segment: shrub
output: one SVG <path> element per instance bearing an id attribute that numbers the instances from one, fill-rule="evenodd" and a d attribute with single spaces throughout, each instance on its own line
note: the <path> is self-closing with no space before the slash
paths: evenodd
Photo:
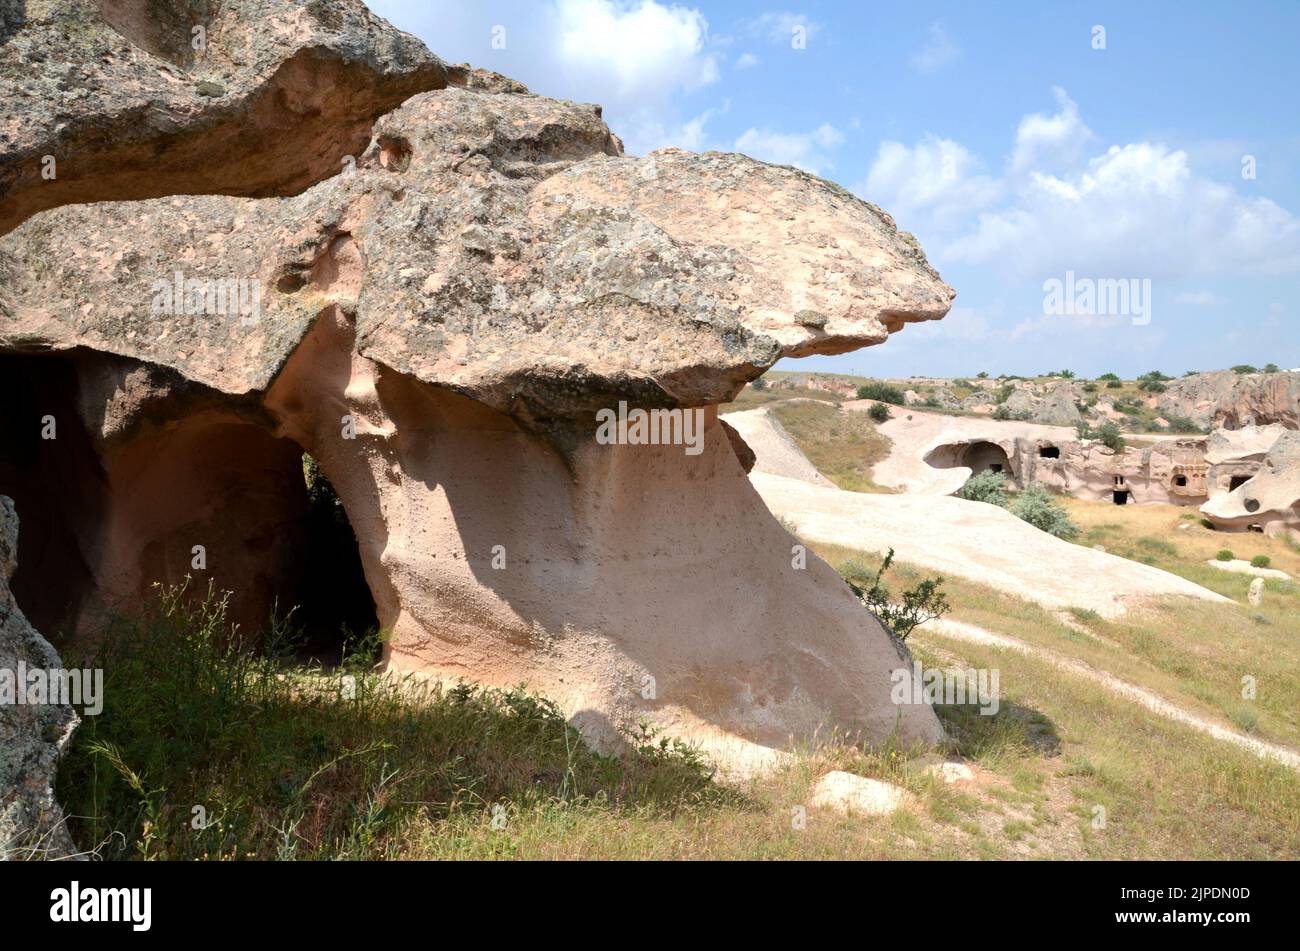
<path id="1" fill-rule="evenodd" d="M 751 387 L 755 390 L 761 391 L 768 388 L 768 384 L 764 377 L 759 377 L 751 382 Z"/>
<path id="2" fill-rule="evenodd" d="M 879 402 L 872 405 L 867 412 L 868 416 L 874 421 L 881 424 L 891 418 L 891 414 L 887 405 Z"/>
<path id="3" fill-rule="evenodd" d="M 1276 373 L 1280 372 L 1280 368 L 1274 363 L 1270 362 L 1262 368 L 1262 372 L 1269 373 Z"/>
<path id="4" fill-rule="evenodd" d="M 905 401 L 903 391 L 897 387 L 880 381 L 870 381 L 859 386 L 857 390 L 857 398 L 862 399 L 870 399 L 902 406 Z"/>
<path id="5" fill-rule="evenodd" d="M 1004 404 L 998 404 L 995 408 L 992 414 L 992 418 L 1005 421 L 1012 418 L 1012 411 Z"/>
<path id="6" fill-rule="evenodd" d="M 1240 365 L 1236 365 L 1231 368 L 1235 373 L 1243 375 L 1246 374 L 1251 374 L 1259 372 L 1257 368 L 1252 365 L 1246 364 L 1242 364 Z"/>
<path id="7" fill-rule="evenodd" d="M 1272 562 L 1268 555 L 1260 554 L 1253 557 L 1250 563 L 1252 567 L 1259 568 L 1268 568 Z"/>
<path id="8" fill-rule="evenodd" d="M 1034 482 L 1018 495 L 1010 509 L 1013 514 L 1032 525 L 1056 537 L 1068 540 L 1077 536 L 1079 532 L 1078 526 L 1071 520 L 1064 507 L 1052 497 L 1047 488 L 1041 483 Z"/>
<path id="9" fill-rule="evenodd" d="M 914 587 L 904 591 L 900 602 L 895 603 L 889 591 L 883 584 L 884 576 L 892 564 L 895 552 L 891 547 L 874 576 L 868 578 L 859 565 L 853 566 L 846 574 L 846 579 L 857 597 L 885 626 L 900 642 L 904 642 L 917 626 L 931 620 L 939 619 L 950 610 L 950 605 L 941 589 L 944 577 L 925 578 Z M 856 584 L 854 578 L 863 581 L 862 585 Z"/>
<path id="10" fill-rule="evenodd" d="M 1228 549 L 1222 549 L 1217 552 L 1216 557 L 1218 561 L 1226 562 L 1234 560 L 1235 557 L 1232 551 Z"/>
<path id="11" fill-rule="evenodd" d="M 987 471 L 972 476 L 957 492 L 958 497 L 969 500 L 983 502 L 1000 506 L 1005 506 L 1007 502 L 1007 497 L 1005 493 L 1006 483 L 1006 476 L 1000 472 Z"/>
<path id="12" fill-rule="evenodd" d="M 1210 519 L 1201 517 L 1199 520 L 1201 526 L 1209 530 L 1216 530 L 1215 525 Z"/>
<path id="13" fill-rule="evenodd" d="M 1120 382 L 1120 377 L 1116 374 L 1112 372 L 1108 372 L 1098 376 L 1096 380 L 1103 381 Z"/>
<path id="14" fill-rule="evenodd" d="M 1107 382 L 1107 389 L 1120 389 L 1123 385 L 1122 381 L 1116 380 L 1112 380 Z"/>
<path id="15" fill-rule="evenodd" d="M 1202 429 L 1195 421 L 1188 417 L 1175 414 L 1166 414 L 1166 418 L 1168 422 L 1168 427 L 1171 432 L 1185 434 L 1202 432 Z"/>
<path id="16" fill-rule="evenodd" d="M 1080 439 L 1093 439 L 1101 441 L 1104 445 L 1116 452 L 1122 451 L 1126 444 L 1121 431 L 1116 423 L 1108 420 L 1095 428 L 1091 427 L 1085 422 L 1080 422 L 1076 427 L 1077 433 Z"/>

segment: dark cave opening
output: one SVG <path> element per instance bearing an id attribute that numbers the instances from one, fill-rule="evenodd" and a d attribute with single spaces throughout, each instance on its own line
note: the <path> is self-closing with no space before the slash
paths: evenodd
<path id="1" fill-rule="evenodd" d="M 334 487 L 300 446 L 229 410 L 164 392 L 164 403 L 173 415 L 152 419 L 109 448 L 94 438 L 99 392 L 122 388 L 121 367 L 87 360 L 75 353 L 0 356 L 0 493 L 12 497 L 19 518 L 18 565 L 11 585 L 16 601 L 35 628 L 57 646 L 100 635 L 113 616 L 132 616 L 159 594 L 155 587 L 188 584 L 187 598 L 230 591 L 227 618 L 255 643 L 265 643 L 268 634 L 289 632 L 293 643 L 276 645 L 299 659 L 333 665 L 345 657 L 378 659 L 380 651 L 375 603 L 366 581 L 355 535 Z"/>

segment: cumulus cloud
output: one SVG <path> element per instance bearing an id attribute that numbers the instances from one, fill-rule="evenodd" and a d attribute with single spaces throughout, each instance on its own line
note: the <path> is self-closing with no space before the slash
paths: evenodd
<path id="1" fill-rule="evenodd" d="M 758 57 L 751 53 L 743 53 L 736 59 L 735 66 L 736 69 L 744 69 L 756 67 L 760 62 Z"/>
<path id="2" fill-rule="evenodd" d="M 734 143 L 734 150 L 768 162 L 794 166 L 814 174 L 819 174 L 834 167 L 834 163 L 828 153 L 844 142 L 844 135 L 830 124 L 823 124 L 812 131 L 803 133 L 786 133 L 774 131 L 768 128 L 749 128 Z"/>
<path id="3" fill-rule="evenodd" d="M 716 146 L 711 143 L 707 126 L 714 117 L 726 113 L 730 107 L 730 101 L 726 100 L 718 107 L 708 109 L 684 122 L 665 122 L 648 113 L 642 113 L 632 123 L 624 143 L 631 154 L 644 154 L 664 147 L 675 147 L 693 151 L 704 151 Z"/>
<path id="4" fill-rule="evenodd" d="M 1065 270 L 1111 276 L 1167 277 L 1228 272 L 1282 272 L 1300 268 L 1300 220 L 1268 199 L 1243 197 L 1230 187 L 1193 174 L 1184 152 L 1146 142 L 1113 147 L 1088 161 L 1082 170 L 1057 176 L 1032 169 L 1017 188 L 1012 206 L 982 214 L 974 230 L 950 243 L 944 252 L 949 259 L 996 265 L 1020 277 Z"/>
<path id="5" fill-rule="evenodd" d="M 1061 87 L 1053 87 L 1059 111 L 1051 115 L 1035 113 L 1024 116 L 1019 123 L 1011 165 L 1012 172 L 1022 172 L 1032 167 L 1041 168 L 1077 161 L 1082 155 L 1084 147 L 1093 136 L 1080 117 L 1078 106 Z"/>
<path id="6" fill-rule="evenodd" d="M 940 23 L 934 23 L 930 25 L 928 38 L 922 47 L 911 57 L 911 63 L 914 69 L 924 74 L 934 73 L 959 55 L 960 49 L 948 36 Z"/>
<path id="7" fill-rule="evenodd" d="M 634 6 L 607 0 L 559 0 L 556 6 L 557 64 L 574 84 L 600 91 L 602 96 L 614 102 L 643 104 L 669 95 L 676 88 L 694 89 L 718 80 L 719 70 L 714 56 L 705 50 L 708 33 L 707 19 L 697 10 L 645 0 Z"/>
<path id="8" fill-rule="evenodd" d="M 698 9 L 659 0 L 496 0 L 492 3 L 466 3 L 462 0 L 367 0 L 374 11 L 424 39 L 435 52 L 452 62 L 463 61 L 504 73 L 522 81 L 542 95 L 604 104 L 612 125 L 619 130 L 652 121 L 667 123 L 674 119 L 671 97 L 680 92 L 701 89 L 721 78 L 716 43 L 710 38 L 708 21 Z"/>
<path id="9" fill-rule="evenodd" d="M 1113 145 L 1085 160 L 1087 145 L 1094 138 L 1066 91 L 1057 89 L 1055 114 L 1027 114 L 1019 124 L 1001 177 L 985 174 L 976 158 L 960 143 L 930 135 L 911 146 L 889 140 L 881 145 L 865 180 L 854 190 L 889 209 L 902 226 L 917 231 L 936 261 L 987 265 L 1012 278 L 1039 280 L 1071 270 L 1081 275 L 1164 279 L 1221 273 L 1283 273 L 1300 269 L 1300 219 L 1268 199 L 1248 196 L 1193 170 L 1187 153 L 1152 141 Z"/>
<path id="10" fill-rule="evenodd" d="M 928 136 L 911 148 L 895 140 L 881 143 L 866 179 L 853 190 L 863 198 L 882 205 L 907 229 L 931 234 L 949 232 L 966 222 L 971 212 L 989 205 L 1001 192 L 1001 184 L 981 171 L 979 162 L 966 148 L 951 140 Z"/>

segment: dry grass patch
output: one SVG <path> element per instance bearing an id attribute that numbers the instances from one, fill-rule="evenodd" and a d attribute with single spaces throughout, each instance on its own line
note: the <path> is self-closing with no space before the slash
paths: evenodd
<path id="1" fill-rule="evenodd" d="M 793 402 L 772 407 L 770 411 L 804 454 L 822 474 L 840 488 L 852 491 L 886 493 L 893 491 L 877 485 L 872 479 L 873 467 L 888 455 L 892 444 L 888 437 L 881 434 L 866 413 L 842 411 L 838 406 L 801 402 Z"/>

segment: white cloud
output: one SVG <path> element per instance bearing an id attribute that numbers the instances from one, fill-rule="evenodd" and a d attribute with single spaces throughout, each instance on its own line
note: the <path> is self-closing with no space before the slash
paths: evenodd
<path id="1" fill-rule="evenodd" d="M 1054 87 L 1053 92 L 1058 104 L 1058 112 L 1049 116 L 1038 112 L 1022 117 L 1017 130 L 1015 147 L 1011 161 L 1012 172 L 1021 172 L 1032 167 L 1041 168 L 1077 161 L 1083 153 L 1083 146 L 1094 136 L 1081 119 L 1077 105 L 1060 87 Z"/>
<path id="2" fill-rule="evenodd" d="M 880 204 L 906 229 L 929 233 L 951 231 L 962 224 L 971 212 L 987 206 L 998 197 L 1002 187 L 997 181 L 980 171 L 980 164 L 969 151 L 955 141 L 929 136 L 911 148 L 894 141 L 882 142 L 865 181 L 853 190 L 867 200 Z"/>
<path id="3" fill-rule="evenodd" d="M 960 48 L 948 37 L 941 24 L 937 23 L 931 24 L 927 41 L 911 58 L 912 67 L 923 74 L 932 74 L 954 59 L 960 54 Z"/>
<path id="4" fill-rule="evenodd" d="M 1268 199 L 1242 197 L 1230 187 L 1193 174 L 1184 152 L 1146 142 L 1111 147 L 1074 173 L 1057 176 L 1035 170 L 1017 187 L 1014 204 L 1000 211 L 983 213 L 975 230 L 950 243 L 944 253 L 951 260 L 992 264 L 1021 277 L 1073 270 L 1081 274 L 1159 278 L 1227 272 L 1276 272 L 1300 269 L 1300 220 Z"/>
<path id="5" fill-rule="evenodd" d="M 712 148 L 706 126 L 715 116 L 724 114 L 731 108 L 729 99 L 718 107 L 708 109 L 687 121 L 679 123 L 666 123 L 649 113 L 641 113 L 632 123 L 625 142 L 629 154 L 642 155 L 660 148 L 675 147 L 693 151 L 704 151 Z"/>
<path id="6" fill-rule="evenodd" d="M 1013 278 L 1041 280 L 1071 269 L 1081 276 L 1167 279 L 1223 273 L 1282 273 L 1300 270 L 1300 219 L 1268 199 L 1245 196 L 1231 186 L 1193 172 L 1187 153 L 1152 141 L 1115 145 L 1085 160 L 1084 150 L 1092 135 L 1066 91 L 1056 89 L 1057 110 L 1053 115 L 1031 114 L 1021 119 L 1001 177 L 986 175 L 977 159 L 960 143 L 930 135 L 910 146 L 894 141 L 882 142 L 866 178 L 854 191 L 889 210 L 901 226 L 917 232 L 934 260 L 988 265 Z"/>
<path id="7" fill-rule="evenodd" d="M 697 10 L 662 5 L 654 0 L 642 0 L 636 7 L 607 0 L 560 0 L 556 6 L 557 62 L 572 82 L 602 90 L 604 100 L 622 103 L 644 103 L 666 98 L 676 87 L 692 89 L 717 81 L 720 73 L 714 56 L 704 51 L 709 30 L 706 18 Z"/>
<path id="8" fill-rule="evenodd" d="M 824 124 L 807 133 L 780 133 L 767 128 L 749 128 L 734 143 L 735 150 L 765 161 L 777 164 L 792 165 L 814 174 L 833 168 L 834 162 L 827 153 L 845 140 L 841 132 L 829 124 Z"/>
<path id="9" fill-rule="evenodd" d="M 738 57 L 735 63 L 735 68 L 739 70 L 756 67 L 760 61 L 758 57 L 751 53 L 744 53 Z"/>

